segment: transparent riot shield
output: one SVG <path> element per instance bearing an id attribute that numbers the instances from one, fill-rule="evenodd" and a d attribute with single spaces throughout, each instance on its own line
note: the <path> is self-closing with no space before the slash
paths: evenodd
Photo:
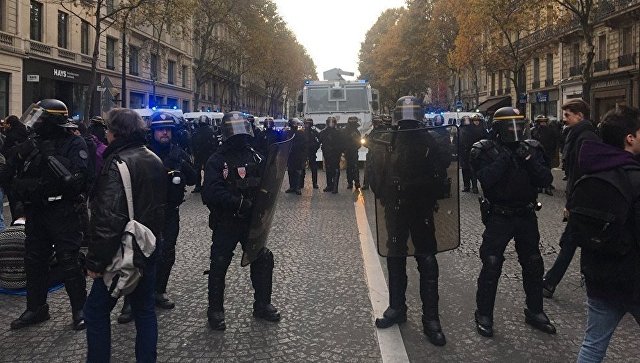
<path id="1" fill-rule="evenodd" d="M 40 118 L 44 111 L 41 107 L 35 104 L 31 104 L 22 115 L 20 118 L 21 123 L 23 123 L 28 129 L 32 128 L 34 123 Z"/>
<path id="2" fill-rule="evenodd" d="M 285 141 L 276 143 L 270 145 L 267 160 L 264 169 L 259 189 L 257 193 L 253 209 L 248 239 L 243 248 L 242 266 L 246 266 L 256 260 L 260 252 L 266 245 L 275 212 L 278 195 L 280 191 L 287 165 L 288 157 L 291 149 L 293 137 Z"/>
<path id="3" fill-rule="evenodd" d="M 457 248 L 460 243 L 459 169 L 457 157 L 457 138 L 453 137 L 457 131 L 457 125 L 439 127 L 377 132 L 371 136 L 372 144 L 377 145 L 372 154 L 371 174 L 373 178 L 371 185 L 375 195 L 375 204 L 378 253 L 382 256 L 389 257 L 428 255 Z"/>

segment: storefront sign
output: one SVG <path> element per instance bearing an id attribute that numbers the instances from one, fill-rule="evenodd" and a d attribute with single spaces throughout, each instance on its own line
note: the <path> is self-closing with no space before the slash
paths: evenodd
<path id="1" fill-rule="evenodd" d="M 627 79 L 611 79 L 611 80 L 595 82 L 593 83 L 592 88 L 595 89 L 600 88 L 611 87 L 626 86 L 630 84 L 630 81 Z"/>
<path id="2" fill-rule="evenodd" d="M 549 94 L 548 91 L 542 91 L 540 92 L 536 92 L 536 102 L 541 103 L 543 103 L 548 102 L 549 98 Z"/>
<path id="3" fill-rule="evenodd" d="M 28 82 L 39 82 L 39 75 L 36 75 L 28 74 L 26 80 Z"/>
<path id="4" fill-rule="evenodd" d="M 79 74 L 68 70 L 63 70 L 55 68 L 53 68 L 53 75 L 57 77 L 66 78 L 64 79 L 75 80 L 78 76 L 79 78 Z"/>
<path id="5" fill-rule="evenodd" d="M 519 98 L 518 103 L 522 104 L 526 104 L 527 102 L 527 94 L 525 93 L 521 93 L 519 96 Z"/>

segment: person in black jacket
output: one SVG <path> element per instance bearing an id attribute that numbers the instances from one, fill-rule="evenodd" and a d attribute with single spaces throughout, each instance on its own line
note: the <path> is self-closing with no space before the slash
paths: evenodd
<path id="1" fill-rule="evenodd" d="M 483 140 L 473 145 L 470 160 L 483 189 L 484 199 L 481 204 L 482 218 L 486 228 L 484 232 L 480 252 L 482 267 L 478 280 L 475 317 L 476 327 L 480 334 L 487 337 L 493 337 L 493 313 L 498 283 L 502 270 L 505 249 L 510 240 L 514 239 L 519 262 L 522 268 L 523 286 L 526 295 L 525 322 L 537 329 L 553 335 L 556 331 L 543 310 L 542 277 L 544 270 L 543 262 L 539 248 L 539 233 L 536 214 L 537 198 L 537 188 L 550 184 L 553 178 L 549 168 L 545 165 L 542 148 L 536 140 L 525 140 L 527 122 L 517 108 L 503 107 L 495 111 L 493 128 L 497 131 L 494 139 Z"/>
<path id="2" fill-rule="evenodd" d="M 550 168 L 558 167 L 558 147 L 560 136 L 555 127 L 549 125 L 549 118 L 544 115 L 537 115 L 534 120 L 535 122 L 535 126 L 531 132 L 531 137 L 535 140 L 539 141 L 544 149 L 545 154 L 545 158 Z M 550 186 L 543 188 L 546 195 L 553 196 L 551 184 Z"/>
<path id="3" fill-rule="evenodd" d="M 587 295 L 588 314 L 585 337 L 578 355 L 578 363 L 600 362 L 604 359 L 609 342 L 618 324 L 628 311 L 640 325 L 640 248 L 637 237 L 605 244 L 599 249 L 592 249 L 587 246 L 581 247 L 581 270 L 585 279 Z M 602 137 L 602 143 L 591 140 L 584 141 L 578 162 L 586 174 L 626 168 L 625 172 L 636 195 L 640 184 L 640 163 L 637 158 L 640 153 L 640 110 L 625 106 L 619 106 L 605 114 L 600 125 L 600 133 Z M 631 236 L 640 236 L 640 199 L 631 202 L 630 218 L 625 227 Z"/>
<path id="4" fill-rule="evenodd" d="M 580 99 L 571 99 L 562 106 L 563 114 L 563 118 L 568 130 L 563 151 L 563 166 L 568 179 L 566 185 L 566 196 L 567 204 L 570 203 L 571 192 L 575 183 L 583 174 L 578 163 L 579 157 L 579 153 L 583 143 L 587 140 L 600 141 L 595 128 L 589 119 L 590 111 L 589 105 L 584 101 Z M 546 273 L 544 277 L 544 297 L 551 298 L 569 266 L 577 248 L 576 241 L 573 240 L 571 232 L 569 228 L 566 227 L 560 239 L 560 251 L 553 265 Z M 565 220 L 568 215 L 567 208 L 564 208 L 564 214 Z"/>
<path id="5" fill-rule="evenodd" d="M 256 148 L 260 153 L 268 157 L 269 153 L 270 145 L 282 141 L 282 136 L 280 132 L 275 129 L 275 123 L 273 118 L 269 117 L 264 120 L 265 129 L 257 135 L 254 135 Z"/>
<path id="6" fill-rule="evenodd" d="M 6 118 L 5 122 L 7 127 L 6 132 L 6 138 L 1 152 L 5 156 L 9 173 L 7 177 L 6 182 L 3 186 L 4 192 L 8 199 L 11 215 L 11 224 L 18 218 L 24 217 L 24 204 L 17 198 L 13 189 L 11 181 L 15 175 L 17 165 L 15 165 L 17 160 L 16 155 L 16 146 L 27 140 L 28 134 L 26 127 L 17 116 L 11 115 Z"/>
<path id="7" fill-rule="evenodd" d="M 285 139 L 287 140 L 294 137 L 287 164 L 287 170 L 289 182 L 289 188 L 284 193 L 294 193 L 297 195 L 302 195 L 301 191 L 303 179 L 303 171 L 305 162 L 307 158 L 306 145 L 304 130 L 300 129 L 299 120 L 295 119 L 289 119 L 289 129 L 285 135 Z"/>
<path id="8" fill-rule="evenodd" d="M 197 121 L 197 125 L 192 137 L 192 143 L 194 155 L 194 163 L 196 167 L 196 181 L 193 193 L 198 193 L 201 191 L 202 177 L 202 173 L 209 157 L 214 153 L 218 146 L 218 141 L 211 124 L 211 119 L 205 115 L 201 115 Z"/>
<path id="9" fill-rule="evenodd" d="M 338 193 L 338 186 L 340 174 L 340 159 L 343 148 L 343 139 L 341 133 L 337 128 L 337 119 L 331 115 L 326 121 L 326 128 L 320 132 L 320 137 L 323 156 L 323 162 L 326 175 L 327 186 L 322 190 L 326 192 Z"/>
<path id="10" fill-rule="evenodd" d="M 224 299 L 225 277 L 233 256 L 233 252 L 238 242 L 245 248 L 250 228 L 250 219 L 266 161 L 265 157 L 255 150 L 251 145 L 253 131 L 243 114 L 239 112 L 231 112 L 224 115 L 222 129 L 223 143 L 217 151 L 207 162 L 203 188 L 201 195 L 203 202 L 210 209 L 209 225 L 213 232 L 208 280 L 208 304 L 207 314 L 209 326 L 214 330 L 225 330 Z M 265 246 L 259 253 L 258 258 L 250 264 L 250 277 L 254 291 L 253 315 L 257 318 L 274 322 L 280 320 L 280 313 L 271 303 L 274 260 L 272 252 Z"/>
<path id="11" fill-rule="evenodd" d="M 312 185 L 314 189 L 319 189 L 317 178 L 317 170 L 318 170 L 316 158 L 317 151 L 320 146 L 320 138 L 319 133 L 313 125 L 313 119 L 307 117 L 304 121 L 304 136 L 307 159 L 312 176 Z M 301 182 L 301 187 L 304 187 L 304 182 L 306 171 L 303 167 Z"/>
<path id="12" fill-rule="evenodd" d="M 481 124 L 482 117 L 478 114 L 477 114 L 472 117 L 464 116 L 460 131 L 460 138 L 459 149 L 460 147 L 459 158 L 460 165 L 462 172 L 464 187 L 462 191 L 467 192 L 471 191 L 475 194 L 479 193 L 477 182 L 477 178 L 469 162 L 469 154 L 473 145 L 474 144 L 486 137 L 486 132 Z"/>
<path id="13" fill-rule="evenodd" d="M 11 329 L 18 329 L 50 319 L 47 301 L 49 261 L 54 251 L 63 273 L 65 285 L 71 304 L 73 327 L 74 331 L 84 329 L 83 307 L 86 299 L 86 282 L 79 261 L 79 253 L 82 237 L 80 215 L 76 213 L 82 194 L 86 192 L 87 166 L 88 153 L 86 144 L 82 138 L 70 134 L 67 129 L 74 126 L 68 119 L 68 110 L 63 102 L 53 99 L 45 99 L 36 104 L 24 121 L 35 135 L 16 147 L 17 168 L 18 172 L 13 184 L 17 198 L 24 203 L 26 219 L 25 232 L 25 270 L 27 277 L 27 309 L 20 317 L 11 323 Z"/>
<path id="14" fill-rule="evenodd" d="M 166 170 L 158 156 L 145 147 L 145 124 L 137 113 L 128 109 L 113 109 L 108 115 L 108 128 L 107 137 L 110 144 L 105 151 L 105 167 L 100 174 L 96 183 L 94 196 L 91 201 L 91 237 L 86 262 L 88 273 L 94 280 L 93 285 L 85 306 L 87 330 L 87 362 L 109 362 L 111 347 L 110 332 L 110 313 L 118 300 L 111 297 L 102 277 L 105 270 L 121 247 L 122 232 L 129 221 L 128 208 L 123 184 L 116 161 L 121 160 L 125 162 L 130 172 L 135 220 L 150 228 L 157 239 L 161 238 L 165 221 L 164 216 L 167 184 L 157 182 L 166 179 Z M 155 361 L 157 356 L 157 323 L 154 305 L 154 298 L 157 251 L 149 259 L 141 255 L 134 255 L 134 264 L 142 269 L 142 276 L 135 290 L 128 296 L 136 322 L 136 361 Z"/>
<path id="15" fill-rule="evenodd" d="M 358 129 L 359 125 L 359 119 L 354 116 L 350 116 L 346 126 L 343 130 L 344 143 L 343 147 L 344 147 L 345 158 L 347 163 L 347 189 L 351 189 L 355 186 L 356 189 L 361 188 L 359 176 L 358 159 L 359 157 L 358 152 L 361 146 L 361 134 Z"/>

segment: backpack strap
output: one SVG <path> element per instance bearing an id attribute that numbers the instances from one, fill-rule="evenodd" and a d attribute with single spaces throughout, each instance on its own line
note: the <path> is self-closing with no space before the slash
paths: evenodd
<path id="1" fill-rule="evenodd" d="M 122 179 L 127 202 L 129 219 L 134 221 L 134 213 L 132 195 L 132 190 L 130 173 L 128 168 L 125 162 L 121 160 L 115 160 L 120 173 Z"/>

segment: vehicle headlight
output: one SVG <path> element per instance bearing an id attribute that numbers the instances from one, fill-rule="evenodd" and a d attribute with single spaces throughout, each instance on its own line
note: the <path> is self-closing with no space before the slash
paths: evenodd
<path id="1" fill-rule="evenodd" d="M 365 145 L 366 143 L 366 139 L 365 138 L 361 138 L 360 143 L 362 144 L 360 145 Z"/>

